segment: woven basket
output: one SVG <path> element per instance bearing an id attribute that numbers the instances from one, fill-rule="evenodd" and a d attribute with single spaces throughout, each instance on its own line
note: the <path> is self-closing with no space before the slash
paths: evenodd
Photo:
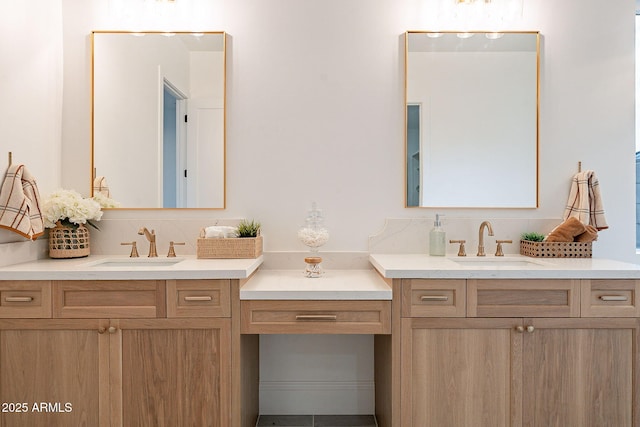
<path id="1" fill-rule="evenodd" d="M 79 225 L 76 229 L 69 227 L 63 226 L 58 223 L 55 227 L 50 229 L 49 234 L 49 256 L 52 258 L 74 258 L 85 257 L 90 254 L 90 239 L 89 230 L 83 225 Z"/>
<path id="2" fill-rule="evenodd" d="M 532 257 L 577 258 L 592 258 L 592 242 L 537 242 L 521 240 L 520 243 L 520 254 L 523 255 Z"/>
<path id="3" fill-rule="evenodd" d="M 251 258 L 256 258 L 262 255 L 263 247 L 263 239 L 260 235 L 254 238 L 207 238 L 201 237 L 197 239 L 197 258 L 202 259 L 214 259 L 219 258 L 230 259 L 234 258 L 238 259 Z"/>

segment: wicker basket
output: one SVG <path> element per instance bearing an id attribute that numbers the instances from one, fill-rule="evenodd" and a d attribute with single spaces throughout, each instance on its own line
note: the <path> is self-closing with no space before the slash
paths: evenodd
<path id="1" fill-rule="evenodd" d="M 79 225 L 76 229 L 58 224 L 49 230 L 49 256 L 52 258 L 76 258 L 85 257 L 90 254 L 90 239 L 89 230 L 83 225 Z"/>
<path id="2" fill-rule="evenodd" d="M 197 259 L 212 259 L 219 258 L 230 259 L 234 258 L 238 259 L 243 258 L 256 258 L 262 255 L 263 247 L 263 239 L 260 235 L 254 238 L 207 238 L 201 237 L 197 239 Z"/>
<path id="3" fill-rule="evenodd" d="M 523 255 L 532 257 L 577 258 L 592 258 L 592 242 L 537 242 L 521 240 L 520 243 L 520 254 Z"/>

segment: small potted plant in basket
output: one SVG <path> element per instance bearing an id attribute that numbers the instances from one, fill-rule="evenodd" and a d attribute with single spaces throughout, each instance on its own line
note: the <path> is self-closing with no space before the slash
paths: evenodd
<path id="1" fill-rule="evenodd" d="M 197 241 L 197 258 L 256 258 L 262 255 L 263 247 L 263 239 L 261 235 L 261 224 L 256 221 L 241 220 L 236 228 L 235 233 L 235 237 L 227 238 L 206 238 L 201 232 L 201 236 Z"/>
<path id="2" fill-rule="evenodd" d="M 56 190 L 42 203 L 42 211 L 45 228 L 50 228 L 49 235 L 49 257 L 54 258 L 74 258 L 88 256 L 90 252 L 90 246 L 89 231 L 85 224 L 99 229 L 92 221 L 99 221 L 103 214 L 100 204 L 91 198 L 84 198 L 77 192 L 73 190 Z"/>

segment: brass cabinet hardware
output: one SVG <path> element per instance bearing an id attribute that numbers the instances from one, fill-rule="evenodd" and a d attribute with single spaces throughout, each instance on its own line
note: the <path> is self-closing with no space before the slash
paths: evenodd
<path id="1" fill-rule="evenodd" d="M 296 315 L 296 320 L 305 321 L 336 321 L 338 316 L 334 315 L 322 314 L 314 315 L 311 314 L 307 315 Z"/>
<path id="2" fill-rule="evenodd" d="M 185 296 L 184 299 L 186 301 L 212 301 L 212 297 L 210 296 Z"/>
<path id="3" fill-rule="evenodd" d="M 628 297 L 623 295 L 601 295 L 599 298 L 600 300 L 605 301 L 628 301 Z"/>
<path id="4" fill-rule="evenodd" d="M 31 302 L 35 299 L 33 297 L 27 296 L 22 297 L 18 296 L 14 296 L 16 297 L 5 297 L 5 301 L 8 302 Z"/>
<path id="5" fill-rule="evenodd" d="M 421 301 L 448 301 L 448 296 L 444 295 L 424 295 L 420 297 Z"/>

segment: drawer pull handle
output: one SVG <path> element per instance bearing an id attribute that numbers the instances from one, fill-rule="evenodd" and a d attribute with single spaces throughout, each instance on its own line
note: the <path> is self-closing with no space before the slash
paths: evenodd
<path id="1" fill-rule="evenodd" d="M 627 296 L 619 295 L 603 295 L 599 297 L 602 301 L 627 301 L 628 299 L 628 297 Z"/>
<path id="2" fill-rule="evenodd" d="M 296 320 L 303 321 L 335 321 L 337 320 L 337 316 L 335 315 L 296 315 Z"/>
<path id="3" fill-rule="evenodd" d="M 186 301 L 212 301 L 212 297 L 210 296 L 185 296 L 184 299 Z"/>
<path id="4" fill-rule="evenodd" d="M 425 295 L 421 296 L 421 301 L 448 301 L 448 296 L 444 295 Z"/>
<path id="5" fill-rule="evenodd" d="M 29 296 L 23 297 L 19 297 L 15 296 L 17 297 L 5 297 L 5 301 L 8 302 L 31 302 L 35 299 L 34 298 Z"/>

